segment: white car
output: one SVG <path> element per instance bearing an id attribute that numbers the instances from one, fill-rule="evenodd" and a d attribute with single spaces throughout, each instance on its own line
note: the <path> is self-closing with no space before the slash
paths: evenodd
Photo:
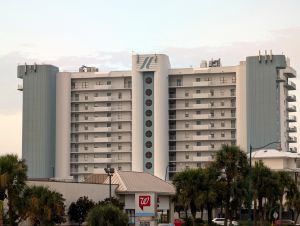
<path id="1" fill-rule="evenodd" d="M 225 218 L 215 218 L 211 221 L 218 225 L 224 225 Z M 232 223 L 232 225 L 237 226 L 238 226 L 238 222 L 233 220 Z M 228 225 L 230 225 L 230 220 L 226 220 L 228 221 Z"/>

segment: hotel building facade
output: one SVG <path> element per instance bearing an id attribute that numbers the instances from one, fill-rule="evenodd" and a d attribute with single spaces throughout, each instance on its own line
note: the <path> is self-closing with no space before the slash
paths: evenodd
<path id="1" fill-rule="evenodd" d="M 23 93 L 23 137 L 22 154 L 28 165 L 28 174 L 30 178 L 59 178 L 63 179 L 72 177 L 77 181 L 83 181 L 87 175 L 94 173 L 104 173 L 104 168 L 111 167 L 123 171 L 130 170 L 148 172 L 163 179 L 172 179 L 175 173 L 188 168 L 204 167 L 214 159 L 215 154 L 223 144 L 238 145 L 247 153 L 250 146 L 259 147 L 274 141 L 281 143 L 268 146 L 272 148 L 279 148 L 283 151 L 298 152 L 292 144 L 298 142 L 294 135 L 297 129 L 294 125 L 297 119 L 289 112 L 297 112 L 294 103 L 297 98 L 288 91 L 296 89 L 296 85 L 289 78 L 296 78 L 296 73 L 285 56 L 268 54 L 248 57 L 238 65 L 222 67 L 219 61 L 202 62 L 199 68 L 171 68 L 168 56 L 161 54 L 148 54 L 144 55 L 132 55 L 132 70 L 122 71 L 99 72 L 95 67 L 81 67 L 79 72 L 60 72 L 57 67 L 50 65 L 18 65 L 18 77 L 24 80 L 21 89 Z"/>

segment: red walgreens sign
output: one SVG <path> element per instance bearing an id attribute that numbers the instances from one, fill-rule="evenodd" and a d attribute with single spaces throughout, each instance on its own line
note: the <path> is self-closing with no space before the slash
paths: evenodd
<path id="1" fill-rule="evenodd" d="M 145 196 L 139 196 L 139 207 L 143 210 L 144 207 L 151 206 L 151 196 L 149 195 Z"/>

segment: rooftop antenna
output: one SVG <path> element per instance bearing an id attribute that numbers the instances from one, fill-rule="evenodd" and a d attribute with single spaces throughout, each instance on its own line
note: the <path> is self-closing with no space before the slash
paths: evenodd
<path id="1" fill-rule="evenodd" d="M 261 51 L 259 49 L 259 56 L 258 54 L 259 63 L 261 63 Z"/>

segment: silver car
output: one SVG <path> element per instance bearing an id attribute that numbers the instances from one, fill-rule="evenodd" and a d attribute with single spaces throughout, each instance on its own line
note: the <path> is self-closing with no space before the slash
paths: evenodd
<path id="1" fill-rule="evenodd" d="M 215 218 L 211 221 L 218 225 L 224 225 L 225 218 Z M 232 223 L 233 226 L 238 226 L 239 225 L 238 222 L 233 220 Z M 230 225 L 230 220 L 229 219 L 227 220 L 228 224 L 226 225 Z"/>

